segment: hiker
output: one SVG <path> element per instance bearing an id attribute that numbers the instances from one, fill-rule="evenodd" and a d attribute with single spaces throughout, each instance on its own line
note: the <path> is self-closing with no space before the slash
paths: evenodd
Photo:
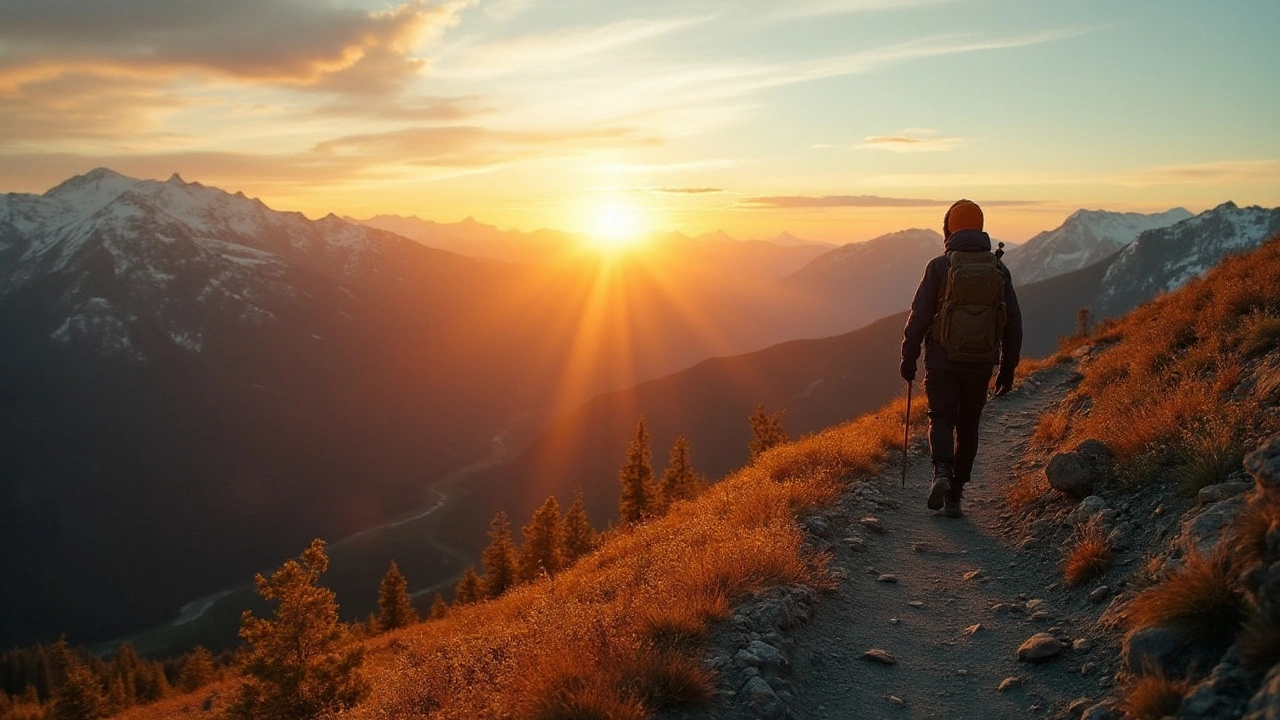
<path id="1" fill-rule="evenodd" d="M 993 254 L 990 238 L 983 230 L 984 218 L 980 206 L 963 198 L 951 206 L 943 219 L 944 254 L 930 261 L 916 292 L 904 332 L 899 373 L 909 384 L 914 380 L 922 342 L 925 350 L 925 391 L 928 399 L 929 445 L 935 472 L 926 507 L 951 518 L 963 517 L 961 503 L 964 485 L 969 481 L 977 452 L 979 424 L 993 370 L 998 365 L 993 398 L 1011 390 L 1015 369 L 1019 361 L 1022 338 L 1021 314 L 1009 271 L 1000 260 L 1004 244 Z"/>

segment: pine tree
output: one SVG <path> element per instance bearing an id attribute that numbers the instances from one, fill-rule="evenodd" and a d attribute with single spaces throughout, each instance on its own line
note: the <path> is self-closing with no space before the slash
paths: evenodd
<path id="1" fill-rule="evenodd" d="M 484 595 L 488 598 L 498 598 L 517 582 L 517 555 L 509 518 L 505 511 L 498 511 L 491 521 L 488 532 L 491 544 L 483 550 L 481 559 L 485 570 L 484 581 Z"/>
<path id="2" fill-rule="evenodd" d="M 1077 312 L 1077 328 L 1076 337 L 1081 338 L 1087 338 L 1089 334 L 1091 321 L 1091 311 L 1089 307 L 1080 307 Z"/>
<path id="3" fill-rule="evenodd" d="M 243 666 L 244 681 L 239 697 L 229 710 L 232 717 L 261 720 L 289 720 L 333 714 L 354 705 L 368 689 L 360 671 L 363 660 L 363 648 L 351 643 L 346 629 L 339 621 L 333 592 L 317 584 L 328 563 L 323 541 L 316 538 L 297 560 L 289 560 L 267 579 L 260 575 L 255 578 L 259 594 L 267 600 L 279 603 L 272 620 L 257 618 L 247 609 L 242 616 L 240 635 L 248 647 Z"/>
<path id="4" fill-rule="evenodd" d="M 519 556 L 519 579 L 524 582 L 535 580 L 545 573 L 552 576 L 559 571 L 563 563 L 562 544 L 562 521 L 559 510 L 559 506 L 554 496 L 549 496 L 533 515 L 529 524 L 521 528 L 525 540 Z"/>
<path id="5" fill-rule="evenodd" d="M 99 679 L 91 670 L 79 661 L 73 660 L 65 667 L 65 678 L 59 690 L 52 714 L 56 720 L 98 720 L 107 716 L 110 710 Z"/>
<path id="6" fill-rule="evenodd" d="M 772 448 L 791 441 L 782 426 L 782 420 L 785 410 L 781 410 L 772 415 L 767 413 L 762 402 L 757 407 L 748 420 L 754 435 L 749 445 L 750 456 L 753 460 L 763 453 Z"/>
<path id="7" fill-rule="evenodd" d="M 678 500 L 689 500 L 697 495 L 701 484 L 700 479 L 692 467 L 690 457 L 690 443 L 686 437 L 678 436 L 671 448 L 668 463 L 659 480 L 659 487 L 662 504 L 665 509 Z"/>
<path id="8" fill-rule="evenodd" d="M 575 491 L 575 498 L 565 515 L 563 522 L 563 547 L 562 552 L 563 566 L 568 566 L 597 547 L 599 541 L 598 534 L 592 526 L 587 515 L 581 489 Z"/>
<path id="9" fill-rule="evenodd" d="M 618 477 L 622 488 L 619 509 L 620 520 L 624 523 L 638 522 L 655 513 L 656 497 L 651 463 L 650 438 L 643 416 L 638 421 L 633 438 L 627 450 L 625 461 L 619 470 Z"/>
<path id="10" fill-rule="evenodd" d="M 480 578 L 472 567 L 468 567 L 455 587 L 454 606 L 461 606 L 475 603 L 484 599 L 484 591 L 483 584 Z"/>
<path id="11" fill-rule="evenodd" d="M 448 606 L 440 593 L 436 593 L 435 598 L 430 609 L 429 620 L 439 620 L 445 618 L 448 613 Z"/>
<path id="12" fill-rule="evenodd" d="M 216 670 L 211 652 L 201 646 L 197 645 L 186 655 L 178 680 L 178 685 L 183 692 L 191 692 L 213 681 L 216 675 Z"/>
<path id="13" fill-rule="evenodd" d="M 380 585 L 378 602 L 379 610 L 378 624 L 383 632 L 407 626 L 418 622 L 419 618 L 411 603 L 407 590 L 407 582 L 393 559 Z"/>

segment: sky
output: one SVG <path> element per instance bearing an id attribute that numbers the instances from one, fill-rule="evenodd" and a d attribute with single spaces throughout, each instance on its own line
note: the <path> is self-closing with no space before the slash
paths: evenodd
<path id="1" fill-rule="evenodd" d="M 589 231 L 600 224 L 600 207 L 620 208 L 637 230 L 726 231 L 740 238 L 768 238 L 783 232 L 825 242 L 853 242 L 909 227 L 938 227 L 947 205 L 962 196 L 983 204 L 992 236 L 1017 242 L 1056 226 L 1076 208 L 1153 212 L 1181 205 L 1196 213 L 1225 202 L 1280 206 L 1280 3 L 1273 0 L 774 0 L 464 0 L 392 2 L 355 0 L 0 0 L 0 191 L 40 192 L 100 165 L 139 178 L 181 177 L 258 197 L 272 207 L 317 216 L 400 214 L 453 223 L 468 216 L 505 228 Z"/>

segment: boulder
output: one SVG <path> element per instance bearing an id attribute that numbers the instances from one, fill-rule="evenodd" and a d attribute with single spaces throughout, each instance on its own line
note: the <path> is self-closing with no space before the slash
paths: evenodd
<path id="1" fill-rule="evenodd" d="M 1242 494 L 1251 487 L 1251 483 L 1240 481 L 1232 481 L 1206 486 L 1200 489 L 1197 495 L 1197 501 L 1201 504 L 1208 504 L 1228 499 Z"/>
<path id="2" fill-rule="evenodd" d="M 1049 633 L 1037 633 L 1032 636 L 1019 647 L 1016 654 L 1018 662 L 1041 662 L 1052 658 L 1060 654 L 1066 645 Z"/>
<path id="3" fill-rule="evenodd" d="M 1084 457 L 1076 452 L 1056 453 L 1050 460 L 1045 469 L 1046 478 L 1052 488 L 1072 496 L 1086 496 L 1092 493 L 1097 475 Z"/>
<path id="4" fill-rule="evenodd" d="M 1265 490 L 1280 487 L 1280 433 L 1268 439 L 1255 450 L 1244 458 L 1244 467 L 1253 478 L 1260 490 Z"/>
<path id="5" fill-rule="evenodd" d="M 1237 496 L 1205 506 L 1183 524 L 1181 543 L 1186 553 L 1194 552 L 1204 556 L 1211 554 L 1225 532 L 1241 514 L 1245 506 L 1244 498 Z"/>
<path id="6" fill-rule="evenodd" d="M 1179 675 L 1186 670 L 1189 658 L 1189 641 L 1183 634 L 1174 629 L 1160 626 L 1151 626 L 1133 630 L 1124 639 L 1122 649 L 1122 659 L 1126 669 L 1136 675 L 1161 674 L 1167 677 Z"/>

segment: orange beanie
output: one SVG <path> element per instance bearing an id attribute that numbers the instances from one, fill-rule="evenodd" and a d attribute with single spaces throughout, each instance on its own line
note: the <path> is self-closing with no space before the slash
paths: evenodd
<path id="1" fill-rule="evenodd" d="M 984 220 L 981 208 L 975 203 L 966 199 L 961 199 L 952 205 L 944 218 L 943 226 L 944 236 L 948 237 L 955 232 L 963 229 L 982 231 Z"/>

